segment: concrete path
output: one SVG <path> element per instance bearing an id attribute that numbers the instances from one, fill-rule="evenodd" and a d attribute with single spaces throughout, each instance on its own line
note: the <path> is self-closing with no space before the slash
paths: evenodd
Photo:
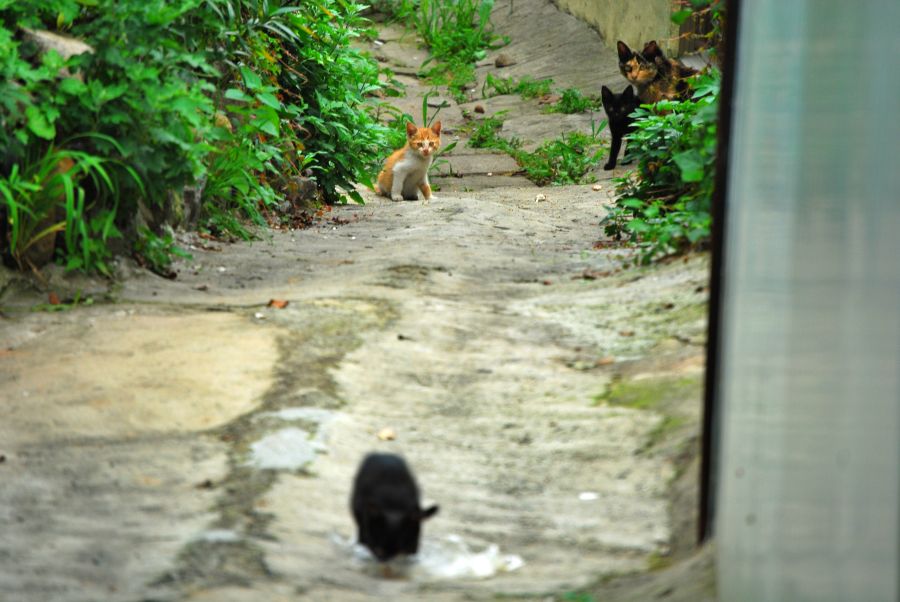
<path id="1" fill-rule="evenodd" d="M 702 255 L 649 268 L 622 269 L 628 252 L 597 244 L 610 184 L 545 188 L 546 201 L 535 202 L 536 188 L 515 175 L 503 186 L 462 193 L 447 183 L 434 201 L 393 203 L 366 193 L 366 206 L 337 207 L 307 231 L 274 232 L 251 244 L 222 245 L 191 236 L 193 261 L 180 264 L 176 281 L 136 270 L 107 291 L 93 291 L 94 304 L 62 312 L 31 312 L 36 296 L 17 285 L 8 286 L 0 299 L 0 397 L 5 416 L 0 423 L 0 599 L 15 601 L 491 600 L 553 596 L 578 587 L 608 588 L 610 600 L 641 599 L 669 590 L 670 599 L 697 600 L 690 574 L 655 580 L 642 573 L 681 558 L 689 548 L 693 483 L 688 477 L 697 430 L 705 322 L 707 260 Z M 348 504 L 352 476 L 364 452 L 376 449 L 404 454 L 416 472 L 425 497 L 442 505 L 440 513 L 425 525 L 420 562 L 379 567 L 351 545 L 354 532 Z M 497 26 L 512 35 L 516 74 L 546 75 L 588 87 L 615 74 L 595 32 L 539 0 L 496 7 Z M 580 46 L 580 35 L 597 49 L 597 66 L 568 59 Z M 520 35 L 538 19 L 547 32 L 539 44 Z M 522 117 L 540 109 L 518 100 Z"/>

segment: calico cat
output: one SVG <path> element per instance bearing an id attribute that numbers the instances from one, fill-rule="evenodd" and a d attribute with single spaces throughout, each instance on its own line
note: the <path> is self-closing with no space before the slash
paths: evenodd
<path id="1" fill-rule="evenodd" d="M 390 198 L 394 201 L 417 200 L 419 190 L 426 201 L 433 198 L 428 178 L 428 172 L 434 157 L 440 146 L 441 122 L 437 121 L 432 127 L 418 128 L 414 123 L 406 122 L 407 144 L 390 155 L 377 179 L 377 193 Z"/>
<path id="2" fill-rule="evenodd" d="M 634 119 L 630 116 L 633 111 L 639 107 L 639 101 L 632 88 L 629 84 L 621 94 L 616 94 L 604 85 L 601 90 L 603 105 L 607 115 L 608 123 L 612 138 L 609 158 L 603 170 L 612 170 L 616 165 L 617 157 L 621 148 L 623 137 L 633 131 L 633 123 Z"/>
<path id="3" fill-rule="evenodd" d="M 676 59 L 667 58 L 654 40 L 646 43 L 641 53 L 632 50 L 622 41 L 617 41 L 617 49 L 619 57 L 619 68 L 624 77 L 637 88 L 638 96 L 642 103 L 651 104 L 663 99 L 673 100 L 686 98 L 689 88 L 684 79 L 698 73 L 695 69 L 686 66 Z"/>

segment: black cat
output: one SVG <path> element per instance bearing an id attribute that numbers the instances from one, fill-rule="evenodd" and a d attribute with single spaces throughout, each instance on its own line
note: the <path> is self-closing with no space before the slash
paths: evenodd
<path id="1" fill-rule="evenodd" d="M 612 138 L 609 159 L 604 166 L 604 170 L 612 170 L 616 165 L 617 157 L 621 148 L 623 136 L 633 131 L 633 118 L 629 115 L 640 106 L 640 102 L 629 84 L 621 94 L 615 94 L 606 86 L 602 87 L 601 92 L 603 105 L 607 115 L 608 123 Z"/>
<path id="2" fill-rule="evenodd" d="M 351 500 L 351 508 L 357 525 L 359 543 L 366 546 L 379 561 L 386 561 L 399 554 L 414 554 L 418 551 L 421 522 L 437 513 L 439 506 L 432 506 L 426 509 L 420 507 L 419 491 L 412 473 L 403 459 L 395 454 L 370 453 L 364 459 L 355 478 Z"/>

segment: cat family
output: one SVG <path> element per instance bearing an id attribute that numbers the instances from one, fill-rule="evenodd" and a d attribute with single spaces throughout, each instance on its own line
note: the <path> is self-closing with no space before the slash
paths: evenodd
<path id="1" fill-rule="evenodd" d="M 697 70 L 686 66 L 676 59 L 667 58 L 654 40 L 646 43 L 641 52 L 632 51 L 623 41 L 617 41 L 617 50 L 619 58 L 619 67 L 622 74 L 637 90 L 638 97 L 643 104 L 651 104 L 664 99 L 672 100 L 685 98 L 689 90 L 686 78 L 696 74 Z"/>
<path id="2" fill-rule="evenodd" d="M 412 473 L 403 458 L 394 454 L 370 453 L 363 460 L 356 475 L 351 496 L 351 509 L 357 526 L 359 543 L 367 547 L 379 561 L 386 561 L 400 554 L 417 554 L 422 522 L 438 513 L 438 505 L 423 509 L 420 505 L 419 490 Z"/>
<path id="3" fill-rule="evenodd" d="M 433 197 L 428 178 L 428 171 L 440 146 L 441 122 L 439 121 L 430 127 L 420 128 L 410 122 L 406 123 L 407 141 L 406 145 L 389 156 L 382 171 L 378 174 L 376 190 L 379 194 L 390 198 L 394 201 L 417 200 L 419 190 L 427 202 Z"/>
<path id="4" fill-rule="evenodd" d="M 633 118 L 630 114 L 639 107 L 640 102 L 629 84 L 621 94 L 615 94 L 606 86 L 602 86 L 601 93 L 603 106 L 607 116 L 608 124 L 612 137 L 608 161 L 604 166 L 604 170 L 612 170 L 615 166 L 622 143 L 623 137 L 633 131 Z"/>
<path id="5" fill-rule="evenodd" d="M 642 104 L 652 104 L 664 99 L 684 99 L 689 91 L 689 87 L 686 78 L 696 74 L 696 70 L 686 66 L 676 59 L 667 58 L 654 40 L 646 43 L 641 52 L 632 51 L 622 40 L 617 42 L 620 72 L 630 82 L 622 94 L 615 94 L 604 85 L 601 90 L 603 105 L 606 112 L 612 138 L 609 159 L 603 168 L 609 170 L 614 168 L 622 143 L 623 137 L 633 131 L 633 119 L 630 114 Z M 631 83 L 638 89 L 636 96 L 632 88 Z"/>

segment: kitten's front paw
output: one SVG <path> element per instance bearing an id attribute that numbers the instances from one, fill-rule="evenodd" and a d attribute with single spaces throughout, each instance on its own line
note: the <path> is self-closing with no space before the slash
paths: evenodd
<path id="1" fill-rule="evenodd" d="M 604 170 L 610 170 L 614 169 L 615 165 L 615 163 L 609 162 L 607 162 L 603 167 Z"/>
<path id="2" fill-rule="evenodd" d="M 423 200 L 426 202 L 434 200 L 438 200 L 438 197 L 433 194 Z"/>
<path id="3" fill-rule="evenodd" d="M 392 201 L 398 202 L 404 200 L 402 194 L 392 194 L 391 197 Z"/>

